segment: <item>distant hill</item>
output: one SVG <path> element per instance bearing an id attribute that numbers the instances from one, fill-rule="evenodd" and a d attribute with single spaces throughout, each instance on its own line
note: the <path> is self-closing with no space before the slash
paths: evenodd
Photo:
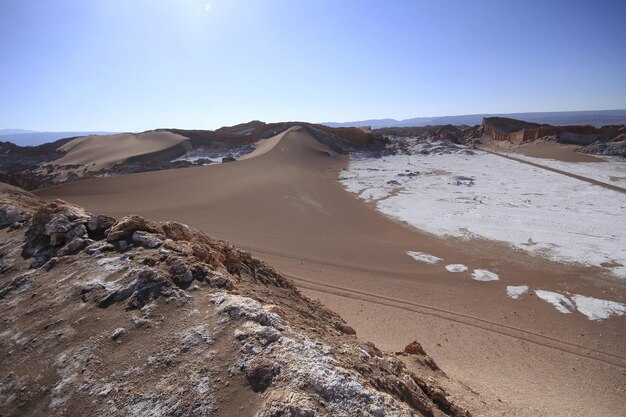
<path id="1" fill-rule="evenodd" d="M 37 132 L 32 130 L 16 129 L 0 129 L 0 136 L 5 135 L 10 135 L 28 133 L 33 133 Z"/>
<path id="2" fill-rule="evenodd" d="M 370 126 L 374 129 L 389 127 L 414 127 L 432 125 L 480 125 L 484 117 L 504 117 L 542 124 L 561 125 L 592 125 L 597 126 L 626 123 L 626 110 L 600 110 L 596 111 L 543 112 L 497 114 L 481 114 L 433 117 L 420 117 L 402 120 L 388 119 L 374 119 L 341 123 L 333 122 L 321 123 L 330 127 L 347 127 Z"/>
<path id="3" fill-rule="evenodd" d="M 0 131 L 0 142 L 11 142 L 20 146 L 34 146 L 66 138 L 91 135 L 110 134 L 114 132 L 95 132 L 91 131 L 87 132 L 40 132 L 28 130 L 16 129 L 5 129 Z"/>

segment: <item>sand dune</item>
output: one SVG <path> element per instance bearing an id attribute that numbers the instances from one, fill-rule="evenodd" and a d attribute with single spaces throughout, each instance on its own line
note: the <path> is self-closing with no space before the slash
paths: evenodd
<path id="1" fill-rule="evenodd" d="M 163 151 L 188 141 L 186 137 L 166 131 L 150 131 L 139 134 L 121 134 L 101 136 L 88 136 L 76 138 L 62 146 L 60 150 L 67 152 L 64 156 L 51 162 L 57 165 L 68 165 L 79 164 L 86 165 L 90 171 L 96 171 L 105 168 L 134 157 L 138 157 Z"/>
<path id="2" fill-rule="evenodd" d="M 507 285 L 527 285 L 533 289 L 581 294 L 624 302 L 626 283 L 610 280 L 597 269 L 556 263 L 526 255 L 510 248 L 487 241 L 443 239 L 416 231 L 382 216 L 375 209 L 345 191 L 336 178 L 347 163 L 347 157 L 336 156 L 305 131 L 294 129 L 264 143 L 253 157 L 228 164 L 154 172 L 76 182 L 41 190 L 36 194 L 47 199 L 60 198 L 83 205 L 89 210 L 118 216 L 135 213 L 162 220 L 176 219 L 249 249 L 296 280 L 306 293 L 319 298 L 349 321 L 365 339 L 371 339 L 385 349 L 396 350 L 417 338 L 448 373 L 484 393 L 486 401 L 501 399 L 499 414 L 544 415 L 617 415 L 626 405 L 622 392 L 626 390 L 623 317 L 593 323 L 581 314 L 559 314 L 552 306 L 529 293 L 517 300 L 507 297 Z M 473 269 L 486 269 L 500 276 L 498 281 L 482 282 L 471 279 Z M 435 264 L 424 263 L 407 256 L 407 251 L 419 252 L 443 259 Z M 468 270 L 452 274 L 444 267 L 449 264 L 464 264 Z"/>
<path id="3" fill-rule="evenodd" d="M 257 157 L 266 153 L 273 149 L 283 138 L 287 134 L 294 131 L 298 131 L 301 129 L 299 126 L 295 126 L 288 129 L 284 132 L 273 137 L 266 139 L 259 140 L 256 145 L 255 150 L 247 154 L 245 154 L 237 158 L 240 161 Z"/>

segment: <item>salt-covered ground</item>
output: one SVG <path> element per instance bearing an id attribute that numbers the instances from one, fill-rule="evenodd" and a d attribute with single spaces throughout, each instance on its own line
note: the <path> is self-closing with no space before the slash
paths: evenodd
<path id="1" fill-rule="evenodd" d="M 522 285 L 518 286 L 507 286 L 506 290 L 509 297 L 513 299 L 517 299 L 519 298 L 528 291 L 529 287 L 526 285 Z"/>
<path id="2" fill-rule="evenodd" d="M 378 158 L 365 155 L 353 155 L 348 169 L 342 172 L 340 180 L 347 190 L 357 194 L 364 200 L 375 202 L 377 209 L 383 213 L 420 229 L 437 235 L 471 238 L 484 238 L 504 242 L 522 250 L 563 262 L 576 262 L 594 266 L 604 267 L 617 276 L 626 278 L 626 227 L 623 227 L 626 207 L 626 194 L 596 186 L 570 177 L 483 152 L 470 150 L 455 145 L 415 140 L 410 144 L 410 154 L 391 155 Z M 604 164 L 597 164 L 595 169 L 601 170 Z"/>
<path id="3" fill-rule="evenodd" d="M 467 266 L 466 266 L 462 264 L 450 264 L 445 266 L 445 268 L 450 272 L 457 273 L 466 271 L 468 269 Z"/>
<path id="4" fill-rule="evenodd" d="M 479 281 L 494 281 L 499 280 L 499 276 L 496 274 L 490 271 L 482 269 L 475 269 L 472 275 L 473 279 Z"/>
<path id="5" fill-rule="evenodd" d="M 193 163 L 201 163 L 204 165 L 215 163 L 221 163 L 223 157 L 238 157 L 251 152 L 256 148 L 252 145 L 245 145 L 238 148 L 214 149 L 201 147 L 188 152 L 173 161 L 185 161 Z"/>
<path id="6" fill-rule="evenodd" d="M 626 189 L 626 162 L 622 159 L 615 157 L 603 157 L 604 162 L 568 162 L 551 159 L 533 157 L 521 154 L 515 153 L 510 156 L 555 169 L 588 178 L 608 184 L 618 186 Z"/>
<path id="7" fill-rule="evenodd" d="M 442 260 L 442 259 L 433 255 L 422 252 L 410 251 L 405 252 L 411 257 L 417 261 L 430 264 L 435 264 Z"/>
<path id="8" fill-rule="evenodd" d="M 614 316 L 623 316 L 626 312 L 626 305 L 618 302 L 591 297 L 578 294 L 562 293 L 538 289 L 534 292 L 539 298 L 553 305 L 557 311 L 566 314 L 573 313 L 577 311 L 584 315 L 590 320 L 604 320 Z M 406 251 L 407 255 L 419 262 L 426 263 L 435 266 L 443 259 L 427 253 L 412 251 Z M 473 280 L 486 282 L 499 280 L 499 276 L 493 272 L 483 269 L 474 269 L 472 275 Z M 508 297 L 515 300 L 519 299 L 530 290 L 528 285 L 508 285 L 506 288 L 506 293 Z M 465 272 L 469 268 L 462 264 L 447 264 L 445 269 L 453 273 Z"/>
<path id="9" fill-rule="evenodd" d="M 551 304 L 561 313 L 568 314 L 577 311 L 585 315 L 590 320 L 605 320 L 612 316 L 623 316 L 626 312 L 626 305 L 618 302 L 607 300 L 576 294 L 570 296 L 556 292 L 541 290 L 536 290 L 535 293 L 538 297 Z M 511 287 L 506 287 L 508 292 Z M 511 295 L 512 298 L 518 298 Z"/>
<path id="10" fill-rule="evenodd" d="M 564 314 L 568 314 L 575 310 L 575 307 L 571 300 L 568 299 L 565 295 L 555 292 L 543 290 L 536 290 L 535 293 L 538 297 L 551 304 L 559 311 Z"/>

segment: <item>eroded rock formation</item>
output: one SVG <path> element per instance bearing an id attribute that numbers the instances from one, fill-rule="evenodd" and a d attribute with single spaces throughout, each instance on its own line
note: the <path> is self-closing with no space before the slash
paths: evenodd
<path id="1" fill-rule="evenodd" d="M 536 140 L 542 138 L 550 137 L 561 143 L 585 146 L 599 141 L 606 142 L 611 140 L 619 135 L 621 126 L 606 126 L 600 127 L 588 126 L 556 126 L 525 122 L 520 120 L 498 117 L 483 118 L 482 129 L 485 134 L 497 140 L 518 143 Z"/>

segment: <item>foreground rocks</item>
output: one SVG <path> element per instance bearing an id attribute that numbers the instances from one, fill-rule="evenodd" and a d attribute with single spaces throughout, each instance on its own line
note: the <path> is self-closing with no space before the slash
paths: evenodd
<path id="1" fill-rule="evenodd" d="M 0 211 L 3 227 L 0 231 L 0 311 L 0 416 L 36 415 L 153 416 L 186 415 L 339 416 L 469 416 L 431 376 L 443 375 L 417 342 L 396 355 L 387 355 L 372 344 L 359 341 L 352 330 L 338 315 L 300 294 L 292 282 L 265 263 L 223 241 L 219 241 L 177 222 L 156 223 L 134 215 L 118 219 L 91 213 L 61 200 L 45 204 L 30 194 L 0 184 Z M 424 375 L 409 371 L 404 362 L 405 356 L 430 368 Z"/>

